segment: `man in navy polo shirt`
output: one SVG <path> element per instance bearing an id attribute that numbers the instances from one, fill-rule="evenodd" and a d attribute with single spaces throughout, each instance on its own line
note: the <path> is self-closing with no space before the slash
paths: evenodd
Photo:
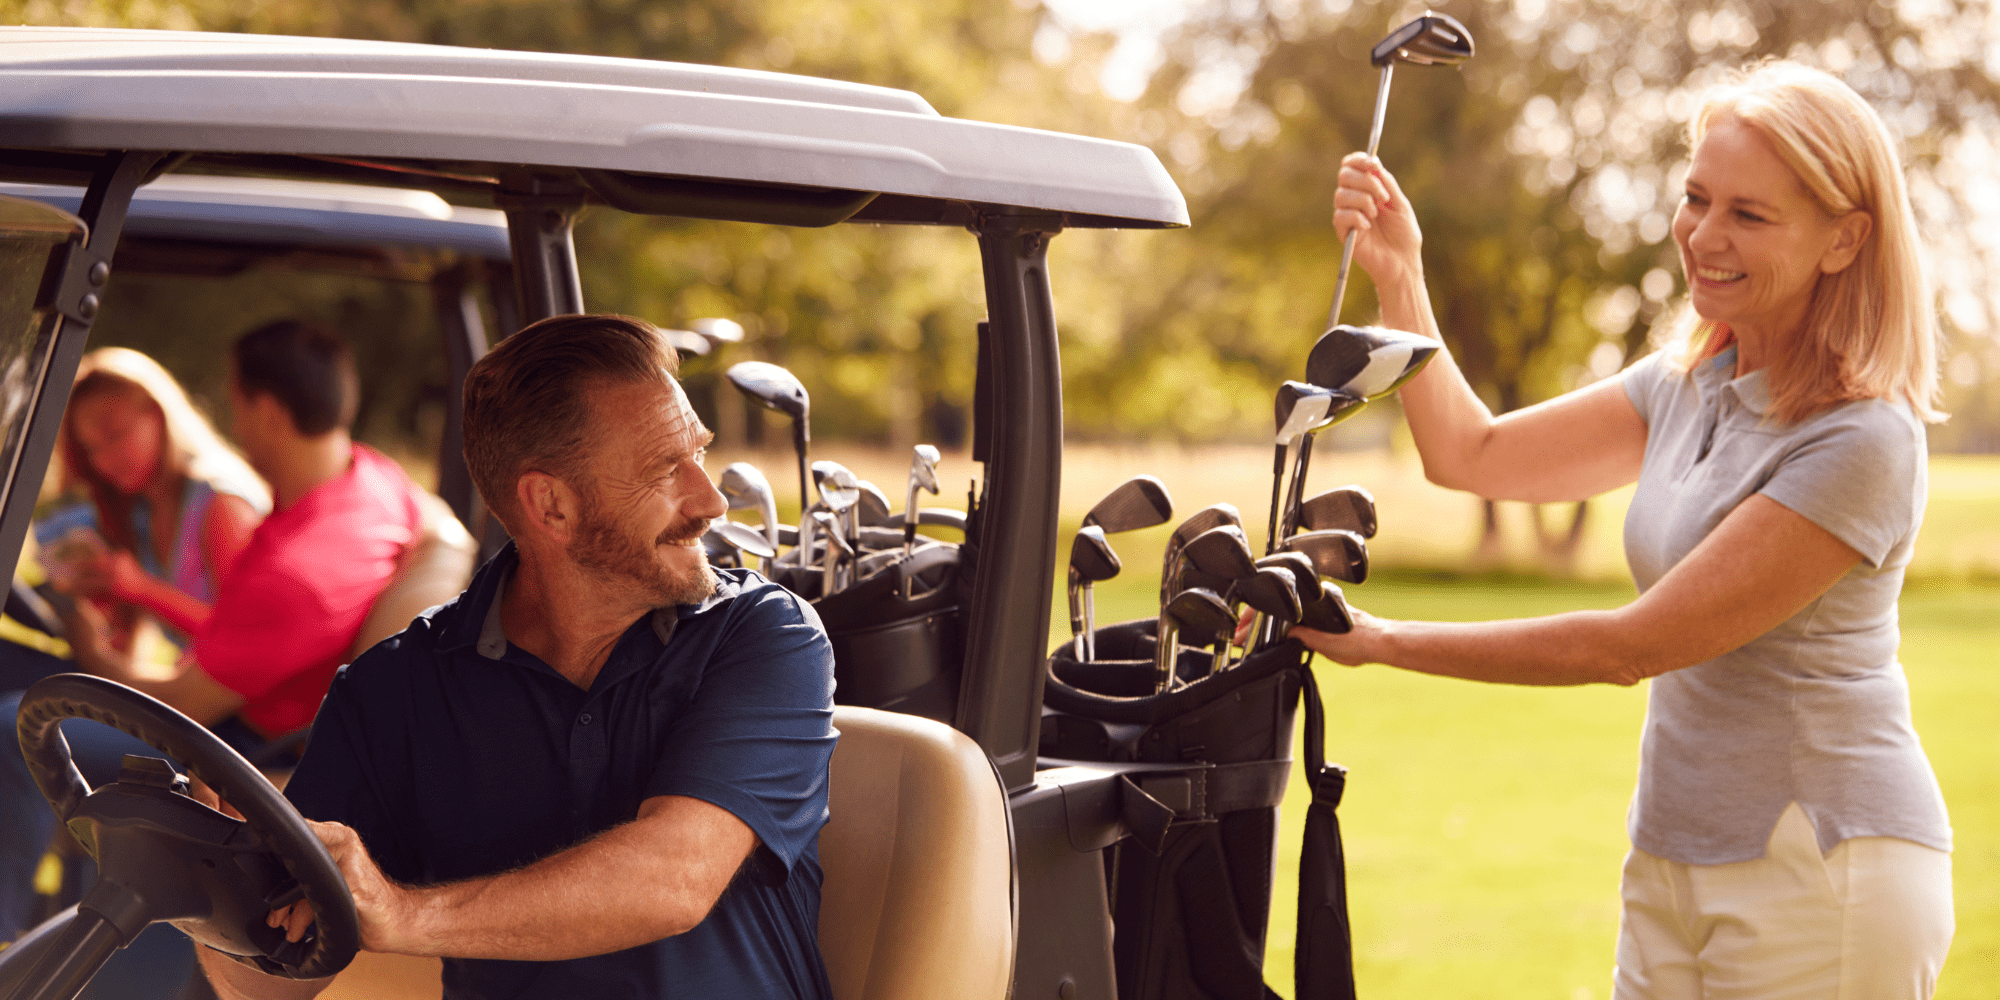
<path id="1" fill-rule="evenodd" d="M 355 893 L 365 950 L 444 957 L 444 997 L 828 997 L 830 993 L 815 939 L 821 881 L 816 841 L 827 814 L 827 777 L 832 748 L 832 651 L 810 606 L 751 572 L 708 568 L 699 538 L 726 505 L 701 468 L 707 433 L 672 376 L 676 356 L 650 324 L 617 316 L 564 316 L 542 321 L 506 340 L 474 366 L 466 382 L 464 428 L 468 469 L 515 542 L 481 569 L 466 592 L 365 654 L 336 677 L 316 719 L 309 749 L 285 792 L 326 843 Z M 203 962 L 223 996 L 312 996 L 327 984 L 272 979 L 204 949 Z M 301 903 L 272 915 L 297 939 L 312 917 Z"/>

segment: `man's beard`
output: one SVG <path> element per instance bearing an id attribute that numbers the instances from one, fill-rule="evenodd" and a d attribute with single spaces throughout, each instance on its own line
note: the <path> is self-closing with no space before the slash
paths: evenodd
<path id="1" fill-rule="evenodd" d="M 698 561 L 694 572 L 677 576 L 659 561 L 658 545 L 698 540 L 707 527 L 705 522 L 684 520 L 670 527 L 649 544 L 623 529 L 617 521 L 604 517 L 593 491 L 580 499 L 578 532 L 566 552 L 585 571 L 604 580 L 629 586 L 644 595 L 649 606 L 664 607 L 699 603 L 714 593 L 718 580 L 705 560 Z"/>

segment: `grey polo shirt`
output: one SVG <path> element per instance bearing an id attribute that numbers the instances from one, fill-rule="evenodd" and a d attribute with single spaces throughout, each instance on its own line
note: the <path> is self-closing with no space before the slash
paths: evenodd
<path id="1" fill-rule="evenodd" d="M 1782 811 L 1795 800 L 1814 823 L 1823 852 L 1852 837 L 1889 836 L 1949 851 L 1951 836 L 1942 796 L 1911 721 L 1907 681 L 1898 660 L 1897 601 L 1928 495 L 1923 427 L 1905 404 L 1867 399 L 1838 406 L 1788 427 L 1766 418 L 1769 396 L 1764 371 L 1737 378 L 1734 347 L 1686 373 L 1674 371 L 1658 353 L 1634 363 L 1622 383 L 1648 429 L 1642 472 L 1623 530 L 1628 562 L 1641 593 L 1657 582 L 1748 496 L 1760 493 L 1821 526 L 1862 555 L 1863 560 L 1796 615 L 1735 651 L 1652 679 L 1629 829 L 1635 848 L 1687 864 L 1712 865 L 1759 859 Z"/>

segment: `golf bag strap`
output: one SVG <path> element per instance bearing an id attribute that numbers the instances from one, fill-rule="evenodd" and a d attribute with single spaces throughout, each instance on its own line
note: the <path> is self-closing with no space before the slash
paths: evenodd
<path id="1" fill-rule="evenodd" d="M 1324 762 L 1324 709 L 1309 660 L 1300 673 L 1306 718 L 1306 745 L 1302 757 L 1312 792 L 1308 810 L 1300 866 L 1295 967 L 1295 997 L 1317 1000 L 1352 1000 L 1355 996 L 1351 927 L 1347 903 L 1344 855 L 1337 808 L 1343 796 L 1347 773 L 1345 768 Z"/>
<path id="2" fill-rule="evenodd" d="M 1149 852 L 1158 855 L 1164 846 L 1169 826 L 1175 822 L 1204 820 L 1247 809 L 1274 807 L 1282 801 L 1292 761 L 1281 759 L 1218 765 L 1199 765 L 1182 770 L 1146 772 L 1120 775 L 1120 816 L 1134 841 Z"/>

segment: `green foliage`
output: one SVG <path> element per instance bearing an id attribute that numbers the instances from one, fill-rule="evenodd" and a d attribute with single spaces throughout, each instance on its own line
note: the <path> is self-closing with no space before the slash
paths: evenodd
<path id="1" fill-rule="evenodd" d="M 1366 49 L 1416 9 L 1400 0 L 1208 0 L 1166 40 L 1165 58 L 1143 96 L 1128 105 L 1103 97 L 1096 82 L 1116 40 L 1095 34 L 1038 47 L 1038 33 L 1058 32 L 1036 3 L 776 0 L 747 5 L 716 0 L 346 0 L 0 0 L 8 21 L 327 35 L 689 61 L 807 74 L 915 90 L 944 114 L 1142 142 L 1157 150 L 1188 194 L 1193 233 L 1064 233 L 1051 247 L 1070 434 L 1079 438 L 1245 440 L 1263 435 L 1272 385 L 1297 372 L 1325 311 L 1340 253 L 1327 218 L 1339 155 L 1365 145 L 1377 79 Z M 1858 0 L 1734 0 L 1709 7 L 1658 0 L 1514 0 L 1445 4 L 1478 39 L 1478 55 L 1457 72 L 1410 66 L 1397 72 L 1380 152 L 1418 207 L 1433 298 L 1456 357 L 1487 401 L 1505 411 L 1560 393 L 1637 355 L 1678 289 L 1678 265 L 1665 229 L 1678 196 L 1681 133 L 1694 96 L 1718 68 L 1781 54 L 1840 71 L 1877 105 L 1908 144 L 1913 186 L 1950 295 L 1955 423 L 1933 433 L 1940 447 L 1992 445 L 2000 419 L 2000 357 L 1988 303 L 1989 249 L 1969 233 L 1968 144 L 2000 106 L 2000 91 L 1984 65 L 1984 3 L 1968 0 L 1897 6 Z M 732 315 L 751 329 L 752 343 L 689 367 L 698 401 L 714 407 L 714 369 L 751 355 L 794 366 L 814 395 L 822 435 L 884 441 L 953 436 L 971 397 L 973 326 L 985 311 L 975 248 L 964 233 L 850 226 L 814 231 L 619 216 L 606 210 L 583 217 L 577 235 L 589 304 L 676 325 L 702 315 Z M 1361 321 L 1374 312 L 1372 287 L 1357 273 L 1344 316 Z"/>

